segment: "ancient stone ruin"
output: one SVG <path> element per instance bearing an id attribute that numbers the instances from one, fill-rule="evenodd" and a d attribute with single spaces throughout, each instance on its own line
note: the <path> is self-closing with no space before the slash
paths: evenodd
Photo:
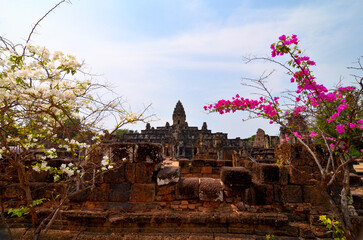
<path id="1" fill-rule="evenodd" d="M 272 234 L 279 239 L 331 239 L 331 234 L 327 233 L 325 227 L 319 224 L 318 217 L 323 214 L 330 215 L 333 211 L 327 194 L 318 185 L 316 170 L 309 156 L 299 144 L 285 144 L 276 148 L 275 155 L 291 165 L 277 165 L 273 163 L 261 163 L 245 158 L 238 159 L 237 166 L 233 166 L 232 160 L 200 159 L 181 159 L 178 166 L 168 166 L 163 163 L 162 144 L 144 143 L 116 143 L 104 144 L 96 161 L 101 161 L 103 155 L 108 155 L 112 162 L 117 163 L 114 170 L 105 173 L 96 180 L 95 187 L 74 196 L 66 205 L 45 239 L 220 239 L 265 239 L 267 234 Z M 32 172 L 31 185 L 34 191 L 34 198 L 50 197 L 50 193 L 67 191 L 67 184 L 54 184 L 48 174 Z M 14 207 L 23 201 L 24 195 L 18 183 L 8 185 L 3 184 L 1 188 L 2 201 L 6 208 Z M 8 223 L 16 237 L 21 236 L 31 224 L 31 218 L 25 217 L 8 219 Z M 354 203 L 357 211 L 362 214 L 363 204 L 363 196 L 354 195 Z M 10 168 L 2 166 L 0 177 L 16 177 Z M 351 174 L 351 187 L 361 187 L 361 179 L 357 175 Z M 51 210 L 46 202 L 39 214 L 45 217 Z M 53 164 L 62 164 L 67 158 L 55 160 Z M 337 183 L 334 187 L 338 191 L 340 187 Z"/>
<path id="2" fill-rule="evenodd" d="M 149 123 L 146 125 L 146 129 L 141 131 L 141 133 L 125 134 L 120 141 L 123 142 L 145 142 L 160 143 L 162 147 L 162 151 L 165 156 L 174 159 L 180 158 L 197 159 L 203 158 L 206 159 L 220 159 L 231 160 L 234 153 L 238 155 L 254 154 L 254 149 L 258 149 L 262 148 L 267 149 L 273 149 L 279 142 L 279 137 L 266 135 L 262 129 L 259 129 L 256 136 L 256 140 L 252 145 L 248 139 L 234 138 L 236 139 L 229 139 L 226 133 L 216 132 L 218 133 L 212 133 L 212 131 L 207 129 L 207 123 L 204 122 L 201 129 L 197 127 L 190 127 L 187 122 L 184 108 L 181 102 L 178 101 L 172 115 L 173 123 L 171 126 L 168 122 L 162 127 L 152 128 Z"/>

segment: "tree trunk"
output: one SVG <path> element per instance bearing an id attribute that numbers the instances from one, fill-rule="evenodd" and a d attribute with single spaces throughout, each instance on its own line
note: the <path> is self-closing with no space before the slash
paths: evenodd
<path id="1" fill-rule="evenodd" d="M 343 178 L 343 184 L 341 192 L 341 209 L 343 217 L 344 224 L 346 228 L 346 229 L 345 233 L 348 239 L 354 239 L 352 235 L 353 233 L 353 227 L 350 218 L 349 200 L 348 197 L 350 193 L 349 180 L 350 173 L 348 165 L 343 168 L 344 177 Z"/>
<path id="2" fill-rule="evenodd" d="M 32 200 L 30 185 L 26 175 L 24 166 L 23 166 L 20 164 L 18 164 L 17 167 L 18 172 L 18 176 L 21 188 L 23 189 L 25 193 L 25 197 L 27 205 L 27 206 L 29 209 L 32 219 L 32 223 L 35 228 L 38 223 L 38 218 L 35 209 L 31 205 L 33 202 L 33 198 Z"/>

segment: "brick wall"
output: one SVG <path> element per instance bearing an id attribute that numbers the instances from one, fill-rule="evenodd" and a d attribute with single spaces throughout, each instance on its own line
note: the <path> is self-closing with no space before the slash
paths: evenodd
<path id="1" fill-rule="evenodd" d="M 294 164 L 290 166 L 278 166 L 274 164 L 254 163 L 246 160 L 242 161 L 240 167 L 232 167 L 232 161 L 212 160 L 182 160 L 179 167 L 162 165 L 161 146 L 157 144 L 137 143 L 118 143 L 103 146 L 102 151 L 111 156 L 111 162 L 117 162 L 114 170 L 105 173 L 97 179 L 97 187 L 74 196 L 64 209 L 60 218 L 55 222 L 53 229 L 87 233 L 108 234 L 145 233 L 156 232 L 162 234 L 177 232 L 183 233 L 188 232 L 222 234 L 260 236 L 271 233 L 277 236 L 315 238 L 325 238 L 329 236 L 317 220 L 320 214 L 330 214 L 331 206 L 326 191 L 319 187 L 314 167 L 305 155 L 298 155 L 294 146 L 284 149 L 283 160 Z M 47 174 L 32 173 L 32 186 L 34 190 L 34 198 L 49 197 L 51 193 L 66 191 L 66 184 L 51 183 Z M 12 207 L 24 201 L 23 193 L 17 183 L 7 184 L 2 181 L 1 194 L 5 207 Z M 30 224 L 29 216 L 22 219 L 8 219 L 12 229 L 19 229 Z M 361 180 L 352 174 L 352 184 L 361 186 Z M 39 208 L 45 215 L 49 209 Z M 100 162 L 102 153 L 98 157 Z"/>

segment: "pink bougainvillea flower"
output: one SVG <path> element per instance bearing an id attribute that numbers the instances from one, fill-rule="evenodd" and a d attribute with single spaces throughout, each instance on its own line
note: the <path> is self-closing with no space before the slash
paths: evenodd
<path id="1" fill-rule="evenodd" d="M 338 109 L 338 113 L 342 112 L 348 105 L 349 104 L 343 104 L 339 105 L 337 109 Z"/>
<path id="2" fill-rule="evenodd" d="M 297 133 L 299 132 L 294 132 L 294 136 L 300 138 L 302 138 L 302 136 Z"/>
<path id="3" fill-rule="evenodd" d="M 343 124 L 339 124 L 341 125 L 337 125 L 336 128 L 337 132 L 340 133 L 344 133 L 345 131 L 345 127 L 344 129 L 345 125 Z"/>
<path id="4" fill-rule="evenodd" d="M 329 123 L 333 122 L 338 116 L 339 118 L 339 113 L 337 112 L 335 113 L 327 120 L 328 122 Z"/>
<path id="5" fill-rule="evenodd" d="M 317 135 L 313 130 L 309 136 L 312 137 L 316 137 Z"/>
<path id="6" fill-rule="evenodd" d="M 284 35 L 283 35 L 279 37 L 279 40 L 284 41 L 286 40 L 286 36 Z"/>

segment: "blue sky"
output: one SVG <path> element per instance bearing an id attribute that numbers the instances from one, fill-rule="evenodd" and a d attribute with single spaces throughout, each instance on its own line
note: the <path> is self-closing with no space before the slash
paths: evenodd
<path id="1" fill-rule="evenodd" d="M 157 115 L 151 126 L 163 126 L 166 121 L 172 122 L 171 115 L 177 101 L 181 100 L 185 109 L 189 126 L 201 127 L 204 120 L 213 132 L 227 132 L 230 137 L 248 137 L 254 134 L 260 126 L 269 134 L 278 135 L 278 126 L 270 125 L 264 120 L 241 121 L 247 115 L 240 113 L 227 115 L 207 114 L 203 111 L 203 106 L 223 98 L 230 98 L 236 94 L 251 97 L 254 90 L 240 85 L 242 77 L 258 77 L 266 70 L 277 69 L 276 73 L 269 79 L 268 86 L 275 95 L 289 86 L 289 78 L 280 67 L 261 62 L 245 65 L 241 57 L 247 55 L 268 56 L 270 44 L 283 34 L 297 34 L 301 41 L 301 47 L 318 65 L 313 70 L 319 81 L 331 87 L 341 79 L 346 85 L 352 81 L 346 68 L 363 55 L 363 1 L 261 1 L 181 0 L 102 0 L 72 0 L 72 4 L 63 4 L 44 20 L 32 39 L 32 43 L 75 55 L 79 59 L 83 60 L 92 73 L 99 74 L 98 81 L 110 84 L 118 96 L 123 96 L 133 111 L 141 111 L 145 105 L 153 104 L 148 113 Z M 50 0 L 2 0 L 0 12 L 0 35 L 19 43 L 24 42 L 34 23 L 58 1 Z M 144 129 L 144 124 L 128 126 L 132 129 Z M 111 121 L 104 124 L 111 128 Z"/>

